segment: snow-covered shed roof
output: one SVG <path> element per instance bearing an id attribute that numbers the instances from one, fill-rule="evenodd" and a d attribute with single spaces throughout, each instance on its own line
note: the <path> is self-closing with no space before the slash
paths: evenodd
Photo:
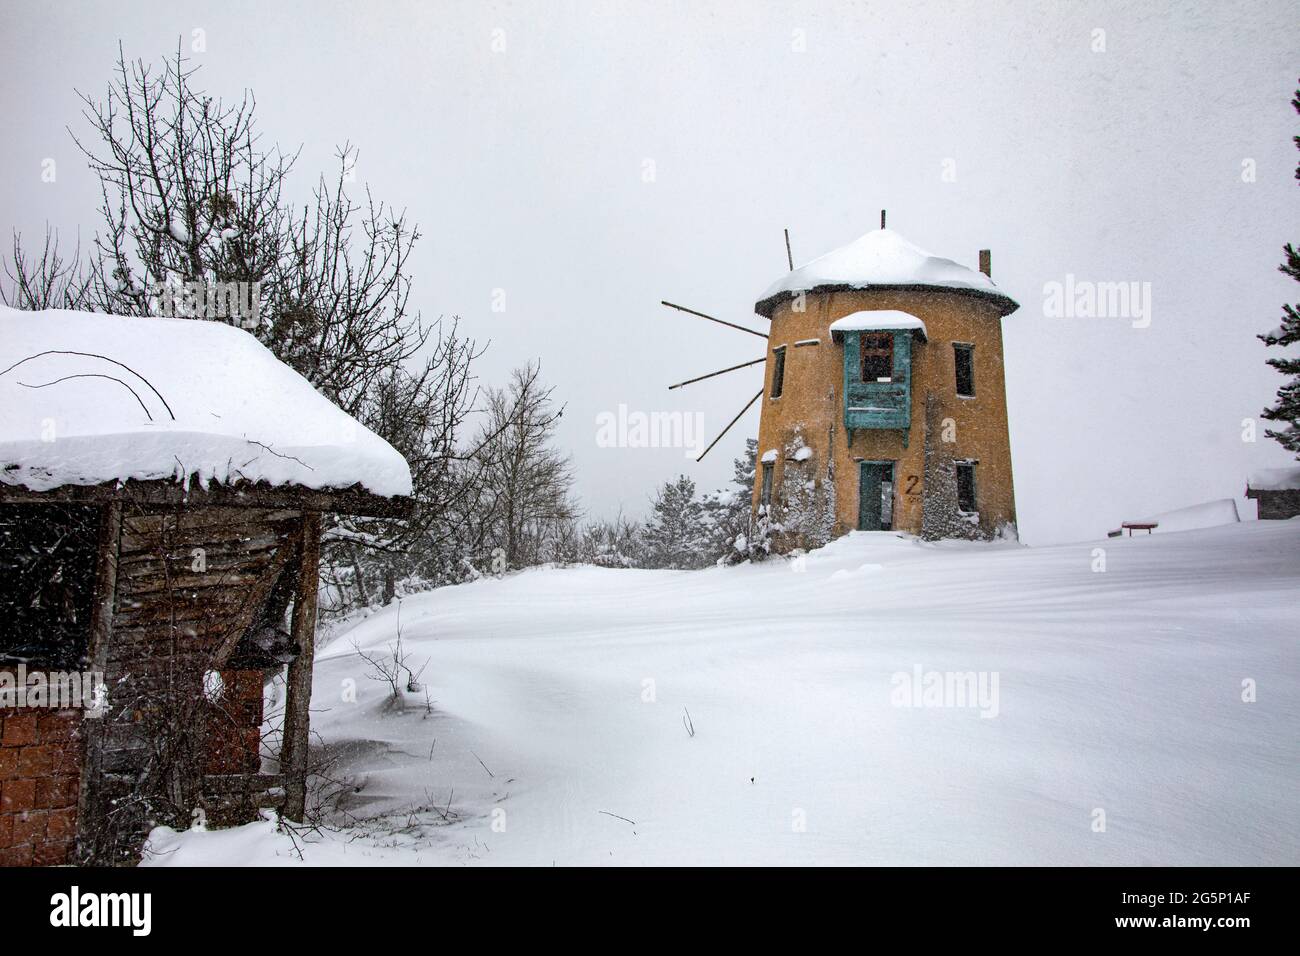
<path id="1" fill-rule="evenodd" d="M 755 305 L 756 313 L 770 317 L 780 302 L 799 293 L 872 288 L 887 289 L 943 289 L 983 297 L 994 303 L 1005 316 L 1020 306 L 999 289 L 988 276 L 945 258 L 935 256 L 911 243 L 892 230 L 881 229 L 869 233 L 792 271 L 768 287 Z"/>
<path id="2" fill-rule="evenodd" d="M 1277 491 L 1300 490 L 1300 466 L 1291 466 L 1258 470 L 1249 475 L 1247 484 L 1250 491 Z"/>
<path id="3" fill-rule="evenodd" d="M 21 312 L 0 306 L 0 483 L 40 492 L 71 485 L 98 485 L 129 480 L 231 485 L 297 486 L 315 490 L 360 488 L 382 498 L 411 494 L 409 465 L 392 446 L 347 415 L 246 331 L 217 321 L 125 317 L 67 311 Z"/>
<path id="4" fill-rule="evenodd" d="M 848 331 L 878 331 L 913 330 L 920 333 L 922 340 L 926 340 L 926 330 L 923 320 L 911 314 L 900 310 L 864 310 L 849 314 L 831 323 L 829 328 L 833 336 Z"/>

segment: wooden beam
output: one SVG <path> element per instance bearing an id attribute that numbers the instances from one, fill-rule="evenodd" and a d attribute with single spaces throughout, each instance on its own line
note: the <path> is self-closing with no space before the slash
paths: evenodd
<path id="1" fill-rule="evenodd" d="M 709 452 L 763 394 L 763 390 L 761 388 L 758 393 L 752 398 L 704 451 L 696 460 L 698 464 Z"/>
<path id="2" fill-rule="evenodd" d="M 665 300 L 661 300 L 661 304 L 679 311 L 692 315 L 703 318 L 710 321 L 757 336 L 766 340 L 768 336 L 761 332 L 749 328 L 725 321 L 709 315 L 669 302 Z"/>
<path id="3" fill-rule="evenodd" d="M 298 652 L 288 669 L 286 701 L 282 731 L 281 772 L 284 776 L 286 795 L 284 813 L 290 820 L 302 822 L 305 812 L 307 764 L 309 744 L 309 710 L 312 687 L 312 675 L 319 575 L 321 520 L 320 512 L 304 512 L 300 534 L 298 575 L 291 627 L 292 636 Z"/>
<path id="4" fill-rule="evenodd" d="M 766 356 L 758 359 L 694 378 L 669 386 L 669 390 L 676 389 L 697 382 L 733 371 L 749 367 L 766 361 Z"/>
<path id="5" fill-rule="evenodd" d="M 788 228 L 784 230 L 788 263 L 790 272 L 794 270 L 791 247 Z"/>
<path id="6" fill-rule="evenodd" d="M 346 489 L 314 490 L 295 485 L 272 486 L 264 484 L 237 483 L 232 485 L 213 484 L 206 488 L 196 485 L 187 488 L 171 479 L 142 481 L 130 480 L 124 483 L 110 482 L 97 485 L 65 485 L 46 491 L 36 491 L 20 486 L 0 482 L 0 503 L 35 504 L 48 502 L 102 504 L 116 501 L 141 505 L 197 508 L 216 507 L 286 509 L 361 515 L 375 517 L 406 517 L 414 506 L 411 498 L 397 496 L 390 498 L 373 494 L 358 484 Z"/>
<path id="7" fill-rule="evenodd" d="M 257 580 L 250 586 L 242 587 L 242 604 L 229 623 L 221 642 L 211 658 L 210 670 L 223 670 L 245 635 L 265 609 L 270 595 L 295 548 L 285 544 L 278 548 L 269 565 L 260 570 Z"/>
<path id="8" fill-rule="evenodd" d="M 117 590 L 118 552 L 122 526 L 123 508 L 121 502 L 112 502 L 101 508 L 98 532 L 95 581 L 86 659 L 88 670 L 97 675 L 105 674 L 111 637 Z M 75 857 L 80 863 L 91 863 L 94 850 L 94 837 L 100 826 L 98 792 L 103 760 L 103 730 L 109 719 L 108 713 L 87 718 L 80 723 L 85 747 L 78 793 Z"/>

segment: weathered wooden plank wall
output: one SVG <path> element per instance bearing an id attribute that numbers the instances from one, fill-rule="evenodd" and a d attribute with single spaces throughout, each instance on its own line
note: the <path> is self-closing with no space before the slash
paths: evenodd
<path id="1" fill-rule="evenodd" d="M 260 767 L 261 672 L 222 671 L 242 636 L 257 625 L 281 574 L 297 574 L 304 516 L 296 510 L 213 507 L 180 510 L 126 505 L 121 520 L 111 618 L 106 638 L 96 647 L 109 690 L 108 711 L 96 731 L 93 778 L 84 805 L 83 829 L 87 854 L 102 863 L 126 858 L 137 846 L 149 819 L 171 815 L 177 824 L 188 825 L 190 812 L 204 803 L 203 778 L 208 774 L 256 776 Z M 203 695 L 204 674 L 210 671 L 222 672 L 226 688 L 219 700 L 210 703 Z M 226 800 L 204 811 L 229 811 Z"/>

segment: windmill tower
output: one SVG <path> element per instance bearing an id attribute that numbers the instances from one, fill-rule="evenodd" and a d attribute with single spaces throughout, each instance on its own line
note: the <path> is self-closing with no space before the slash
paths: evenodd
<path id="1" fill-rule="evenodd" d="M 789 273 L 772 284 L 755 304 L 755 313 L 769 319 L 764 388 L 744 409 L 762 400 L 753 502 L 754 519 L 771 527 L 776 550 L 814 546 L 850 530 L 901 530 L 928 537 L 992 537 L 1016 526 L 1004 376 L 1001 319 L 1019 306 L 992 282 L 989 251 L 979 252 L 979 272 L 924 251 L 885 227 L 883 211 L 880 228 Z M 702 378 L 757 364 L 756 360 Z"/>
<path id="2" fill-rule="evenodd" d="M 931 537 L 989 537 L 1016 523 L 1000 320 L 1019 306 L 992 283 L 989 251 L 980 251 L 980 272 L 923 251 L 883 225 L 881 229 L 794 270 L 771 285 L 755 305 L 755 312 L 772 320 L 759 433 L 760 460 L 753 495 L 754 510 L 784 527 L 786 545 L 820 543 L 804 515 L 788 515 L 793 498 L 810 485 L 821 494 L 812 506 L 826 509 L 831 536 L 850 530 L 902 530 Z"/>

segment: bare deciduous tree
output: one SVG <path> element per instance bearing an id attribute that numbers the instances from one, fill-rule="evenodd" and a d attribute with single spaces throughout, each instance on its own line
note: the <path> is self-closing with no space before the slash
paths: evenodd
<path id="1" fill-rule="evenodd" d="M 569 457 L 553 448 L 554 430 L 564 408 L 555 409 L 551 389 L 540 382 L 540 364 L 530 364 L 515 370 L 507 387 L 486 389 L 486 420 L 477 443 L 477 458 L 481 464 L 483 520 L 488 532 L 484 535 L 490 546 L 502 548 L 508 568 L 523 567 L 545 559 L 560 530 L 572 524 L 579 514 L 571 498 L 573 479 Z"/>
<path id="2" fill-rule="evenodd" d="M 138 316 L 165 314 L 222 319 L 242 325 L 346 412 L 390 442 L 411 464 L 415 510 L 406 520 L 334 518 L 325 530 L 322 572 L 336 610 L 393 599 L 401 589 L 460 580 L 478 573 L 472 563 L 499 546 L 516 568 L 574 546 L 569 464 L 549 446 L 558 415 L 533 366 L 518 372 L 507 389 L 480 391 L 471 370 L 481 350 L 450 321 L 425 323 L 411 305 L 411 253 L 421 234 L 403 212 L 375 199 L 367 188 L 359 200 L 350 192 L 358 153 L 348 144 L 338 149 L 336 170 L 320 178 L 304 206 L 290 204 L 289 176 L 299 155 L 261 144 L 251 91 L 228 103 L 205 94 L 179 47 L 157 65 L 128 60 L 120 47 L 111 82 L 101 98 L 81 95 L 88 132 L 72 136 L 100 181 L 99 228 L 84 265 L 77 253 L 65 260 L 50 233 L 40 258 L 25 253 L 18 235 L 5 269 L 10 281 L 0 296 L 23 309 L 59 306 Z M 487 421 L 466 449 L 461 443 L 468 418 L 480 410 Z M 236 282 L 260 290 L 254 301 L 220 294 Z M 236 311 L 210 315 L 214 300 Z"/>
<path id="3" fill-rule="evenodd" d="M 36 257 L 22 247 L 21 237 L 17 232 L 13 234 L 11 256 L 2 264 L 7 281 L 0 285 L 0 301 L 13 308 L 29 311 L 40 311 L 48 309 L 81 309 L 86 307 L 91 279 L 82 266 L 79 243 L 67 259 L 60 250 L 57 233 L 47 227 L 40 256 Z"/>
<path id="4" fill-rule="evenodd" d="M 197 68 L 189 67 L 178 46 L 175 56 L 164 61 L 161 71 L 139 60 L 128 63 L 120 47 L 114 77 L 101 101 L 82 93 L 83 115 L 95 136 L 73 139 L 100 180 L 102 231 L 95 240 L 93 299 L 98 310 L 115 314 L 149 315 L 162 304 L 181 314 L 185 307 L 179 293 L 183 283 L 273 282 L 285 251 L 288 212 L 282 201 L 282 188 L 296 157 L 261 149 L 255 121 L 255 100 L 249 91 L 231 105 L 206 95 L 191 84 Z M 232 318 L 247 326 L 252 317 L 242 314 Z"/>

